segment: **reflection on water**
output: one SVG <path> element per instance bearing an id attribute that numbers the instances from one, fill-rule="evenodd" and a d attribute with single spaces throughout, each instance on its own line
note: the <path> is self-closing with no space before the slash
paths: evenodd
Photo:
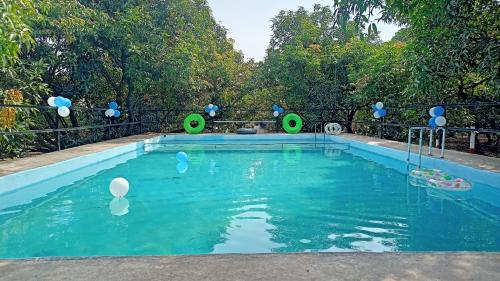
<path id="1" fill-rule="evenodd" d="M 128 214 L 129 210 L 129 205 L 130 207 L 129 201 L 125 198 L 115 198 L 110 202 L 109 207 L 110 211 L 112 215 L 117 216 L 122 216 Z"/>
<path id="2" fill-rule="evenodd" d="M 275 226 L 269 223 L 272 217 L 264 211 L 245 211 L 247 212 L 240 213 L 232 217 L 229 225 L 226 230 L 226 233 L 222 235 L 224 242 L 215 245 L 212 253 L 265 253 L 272 252 L 273 249 L 285 246 L 284 244 L 273 242 L 273 231 L 277 229 Z M 257 209 L 266 209 L 265 205 L 258 205 L 254 206 L 251 205 L 243 207 L 250 210 L 254 207 Z"/>

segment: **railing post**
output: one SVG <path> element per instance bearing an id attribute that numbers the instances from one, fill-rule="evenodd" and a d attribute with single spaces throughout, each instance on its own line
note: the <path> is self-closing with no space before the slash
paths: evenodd
<path id="1" fill-rule="evenodd" d="M 411 146 L 412 132 L 413 128 L 409 128 L 408 136 L 408 140 L 407 155 L 407 162 L 409 165 L 410 161 L 411 151 Z"/>
<path id="2" fill-rule="evenodd" d="M 61 149 L 60 140 L 60 131 L 58 130 L 57 133 L 57 139 L 58 151 L 62 150 Z M 56 115 L 56 129 L 58 129 L 59 129 L 59 122 L 60 122 L 57 112 Z"/>
<path id="3" fill-rule="evenodd" d="M 441 149 L 441 153 L 440 158 L 444 158 L 445 149 L 445 145 L 446 129 L 444 128 L 442 128 L 442 136 Z"/>
<path id="4" fill-rule="evenodd" d="M 433 147 L 434 137 L 433 135 L 434 129 L 431 128 L 430 130 L 429 147 L 428 151 L 428 155 L 432 156 L 432 151 Z"/>
<path id="5" fill-rule="evenodd" d="M 419 163 L 418 167 L 421 168 L 422 157 L 423 141 L 423 136 L 424 128 L 420 128 L 419 143 Z"/>

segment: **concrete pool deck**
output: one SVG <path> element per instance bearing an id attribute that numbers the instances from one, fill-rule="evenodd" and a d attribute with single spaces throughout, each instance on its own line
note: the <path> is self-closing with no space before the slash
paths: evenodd
<path id="1" fill-rule="evenodd" d="M 493 172 L 500 173 L 500 158 L 497 158 L 474 154 L 452 150 L 445 150 L 444 159 L 475 168 Z M 405 151 L 407 151 L 407 143 L 400 142 L 354 134 L 343 134 L 339 136 L 349 139 L 366 143 L 372 145 L 390 148 Z M 433 158 L 439 158 L 441 150 L 437 148 L 433 148 Z M 411 146 L 411 150 L 414 154 L 418 152 L 418 145 L 414 144 Z M 423 156 L 428 156 L 428 146 L 423 146 Z"/>
<path id="2" fill-rule="evenodd" d="M 271 254 L 176 256 L 150 257 L 108 257 L 81 259 L 43 259 L 21 260 L 0 260 L 0 280 L 10 281 L 25 280 L 70 280 L 74 281 L 89 280 L 123 281 L 134 280 L 167 280 L 171 281 L 198 280 L 211 280 L 215 281 L 230 280 L 271 280 L 275 281 L 310 280 L 388 280 L 451 280 L 455 281 L 468 280 L 487 281 L 498 280 L 500 272 L 500 254 L 472 253 L 379 253 L 326 253 L 322 254 L 308 253 L 299 254 Z"/>
<path id="3" fill-rule="evenodd" d="M 60 162 L 77 157 L 82 156 L 133 143 L 146 140 L 160 135 L 155 133 L 147 133 L 145 134 L 137 135 L 115 139 L 96 143 L 88 144 L 50 153 L 40 154 L 18 159 L 9 159 L 0 161 L 0 177 L 30 169 L 32 169 Z"/>

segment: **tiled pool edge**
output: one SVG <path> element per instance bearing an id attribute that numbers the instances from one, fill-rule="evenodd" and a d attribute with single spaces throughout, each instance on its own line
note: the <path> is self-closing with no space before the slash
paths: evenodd
<path id="1" fill-rule="evenodd" d="M 224 142 L 239 141 L 243 140 L 251 142 L 256 141 L 274 141 L 285 140 L 311 142 L 315 140 L 314 134 L 302 134 L 296 135 L 276 134 L 256 135 L 251 136 L 237 135 L 212 134 L 208 135 L 164 135 L 150 138 L 140 141 L 73 158 L 60 162 L 0 177 L 0 195 L 13 191 L 22 187 L 56 177 L 56 176 L 101 162 L 123 154 L 143 149 L 146 144 L 153 143 L 173 143 L 185 141 L 220 141 Z M 422 163 L 424 167 L 435 168 L 439 168 L 447 171 L 452 174 L 456 174 L 473 181 L 490 185 L 495 187 L 500 188 L 500 173 L 496 173 L 478 169 L 447 160 L 422 156 Z M 404 162 L 406 161 L 407 152 L 400 150 L 371 144 L 343 137 L 335 136 L 327 136 L 328 140 L 340 143 L 349 143 L 352 147 L 381 156 Z M 412 163 L 416 163 L 417 155 L 413 152 L 411 156 Z M 318 142 L 322 142 L 322 136 L 319 136 Z"/>

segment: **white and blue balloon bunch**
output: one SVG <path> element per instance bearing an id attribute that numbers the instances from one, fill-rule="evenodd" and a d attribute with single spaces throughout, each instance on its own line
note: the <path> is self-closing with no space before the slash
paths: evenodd
<path id="1" fill-rule="evenodd" d="M 273 116 L 276 117 L 280 116 L 279 115 L 284 113 L 285 112 L 284 108 L 281 107 L 275 104 L 272 107 L 273 112 Z"/>
<path id="2" fill-rule="evenodd" d="M 211 104 L 207 105 L 204 109 L 205 113 L 209 114 L 210 117 L 214 117 L 215 116 L 217 111 L 219 111 L 219 107 L 218 106 L 213 104 Z"/>
<path id="3" fill-rule="evenodd" d="M 432 108 L 428 111 L 431 117 L 428 122 L 429 126 L 433 128 L 445 126 L 447 122 L 446 118 L 443 116 L 445 112 L 444 108 L 440 106 L 437 106 Z"/>
<path id="4" fill-rule="evenodd" d="M 384 109 L 384 104 L 381 102 L 377 102 L 376 104 L 372 105 L 372 109 L 374 113 L 373 114 L 374 118 L 379 119 L 384 117 L 387 115 L 387 111 L 388 110 Z"/>
<path id="5" fill-rule="evenodd" d="M 119 109 L 119 105 L 114 101 L 111 101 L 113 102 L 108 103 L 108 108 L 105 112 L 105 116 L 108 117 L 113 117 L 117 118 L 121 116 L 121 113 Z"/>
<path id="6" fill-rule="evenodd" d="M 188 156 L 186 152 L 181 151 L 176 154 L 176 158 L 178 162 L 177 166 L 176 167 L 177 171 L 182 174 L 186 173 L 188 169 Z"/>
<path id="7" fill-rule="evenodd" d="M 65 117 L 69 116 L 70 112 L 70 109 L 69 109 L 72 105 L 72 103 L 70 99 L 62 97 L 63 96 L 58 96 L 56 97 L 52 97 L 48 98 L 47 103 L 52 107 L 56 107 L 58 108 L 57 112 L 61 117 Z"/>

